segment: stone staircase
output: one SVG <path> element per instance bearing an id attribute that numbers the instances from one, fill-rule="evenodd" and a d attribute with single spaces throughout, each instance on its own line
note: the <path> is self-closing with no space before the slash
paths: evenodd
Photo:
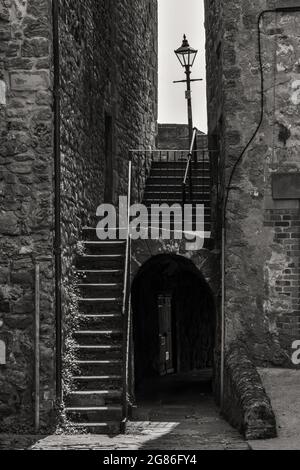
<path id="1" fill-rule="evenodd" d="M 78 257 L 77 264 L 80 298 L 79 297 L 80 317 L 79 328 L 73 333 L 77 344 L 77 355 L 76 364 L 78 372 L 73 378 L 74 389 L 67 398 L 66 407 L 67 418 L 75 428 L 84 429 L 91 433 L 102 434 L 115 434 L 120 432 L 122 419 L 123 377 L 123 342 L 124 330 L 122 309 L 126 241 L 98 241 L 95 228 L 83 228 L 84 253 Z M 186 161 L 172 162 L 154 161 L 146 185 L 143 202 L 148 208 L 151 204 L 176 203 L 182 204 L 182 184 L 186 167 Z M 193 204 L 205 204 L 205 230 L 210 231 L 210 173 L 209 160 L 193 164 Z M 147 219 L 145 225 L 150 226 Z M 192 218 L 195 222 L 195 213 Z"/>
<path id="2" fill-rule="evenodd" d="M 73 333 L 77 344 L 77 356 L 76 365 L 79 372 L 73 377 L 74 391 L 68 396 L 66 412 L 69 420 L 74 427 L 83 428 L 92 433 L 99 433 L 115 434 L 120 432 L 120 425 L 122 418 L 122 369 L 123 347 L 123 327 L 122 308 L 125 254 L 125 241 L 99 241 L 96 236 L 96 229 L 86 228 L 83 230 L 85 253 L 79 257 L 77 263 L 79 279 L 79 289 L 81 297 L 79 298 L 80 314 L 79 328 Z"/>
<path id="3" fill-rule="evenodd" d="M 170 162 L 162 161 L 154 161 L 152 164 L 150 174 L 147 180 L 144 195 L 144 203 L 148 208 L 153 204 L 161 204 L 166 203 L 170 205 L 174 204 L 178 204 L 182 205 L 183 201 L 183 182 L 187 164 L 186 161 L 174 161 Z M 211 196 L 210 192 L 211 184 L 211 176 L 209 159 L 205 159 L 197 163 L 193 163 L 193 170 L 192 183 L 193 193 L 192 200 L 189 199 L 189 186 L 190 180 L 188 177 L 186 204 L 193 204 L 193 211 L 191 214 L 194 229 L 196 220 L 195 207 L 196 204 L 203 204 L 205 207 L 205 231 L 210 231 L 211 227 Z M 161 221 L 159 225 L 161 228 Z"/>

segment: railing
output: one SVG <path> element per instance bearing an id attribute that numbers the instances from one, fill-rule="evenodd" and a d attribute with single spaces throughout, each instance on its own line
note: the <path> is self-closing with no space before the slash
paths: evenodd
<path id="1" fill-rule="evenodd" d="M 123 406 L 122 427 L 121 431 L 125 433 L 126 427 L 126 422 L 128 421 L 129 407 L 129 372 L 130 350 L 131 320 L 131 301 L 130 297 L 131 285 L 131 248 L 130 225 L 130 212 L 132 193 L 132 160 L 130 156 L 128 171 L 128 196 L 127 219 L 127 231 L 126 250 L 125 259 L 124 280 L 123 303 L 122 310 L 124 326 L 124 342 L 123 346 L 124 356 L 123 379 Z"/>
<path id="2" fill-rule="evenodd" d="M 194 155 L 197 159 L 197 153 L 198 152 L 194 153 L 197 149 L 196 150 L 197 134 L 197 129 L 195 128 L 194 127 L 192 140 L 188 157 L 186 169 L 183 182 L 182 191 L 182 201 L 184 205 L 186 202 L 186 190 L 188 175 L 189 177 L 189 191 L 190 201 L 192 201 L 193 197 L 193 187 L 192 183 L 193 179 L 192 180 L 193 175 L 192 168 L 193 157 Z"/>

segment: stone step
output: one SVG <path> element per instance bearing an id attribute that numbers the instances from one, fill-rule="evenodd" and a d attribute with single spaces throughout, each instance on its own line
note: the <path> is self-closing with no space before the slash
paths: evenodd
<path id="1" fill-rule="evenodd" d="M 95 226 L 93 227 L 84 227 L 82 231 L 83 243 L 86 241 L 90 241 L 95 242 L 99 241 L 99 238 L 97 237 L 96 226 L 100 218 L 97 218 L 97 222 L 95 222 Z M 118 236 L 120 232 L 118 228 L 116 230 L 114 229 L 109 232 L 110 238 L 109 242 L 110 241 L 114 241 L 113 242 L 117 241 L 122 243 L 126 242 L 126 236 L 125 239 Z M 107 240 L 104 242 L 107 243 Z"/>
<path id="2" fill-rule="evenodd" d="M 183 193 L 181 190 L 180 192 L 168 191 L 168 187 L 164 187 L 163 191 L 157 190 L 159 191 L 151 191 L 147 189 L 144 194 L 144 201 L 150 200 L 165 201 L 176 201 L 181 204 L 183 199 Z M 193 202 L 200 204 L 210 204 L 211 200 L 211 197 L 209 193 L 206 194 L 193 192 Z M 187 192 L 189 195 L 189 189 L 187 186 Z"/>
<path id="3" fill-rule="evenodd" d="M 183 180 L 185 175 L 186 169 L 187 168 L 171 168 L 165 167 L 161 168 L 157 167 L 158 168 L 151 168 L 150 174 L 149 176 L 150 178 L 157 177 L 171 177 L 178 178 Z M 208 165 L 207 164 L 200 168 L 194 169 L 193 168 L 193 172 L 192 177 L 196 179 L 197 178 L 202 178 L 207 175 L 209 178 L 210 176 L 210 169 Z"/>
<path id="4" fill-rule="evenodd" d="M 182 189 L 184 175 L 177 176 L 173 174 L 161 176 L 163 175 L 153 174 L 155 175 L 150 174 L 149 178 L 148 178 L 146 183 L 146 187 L 151 186 L 160 186 L 164 185 L 169 186 L 173 185 L 176 187 L 181 187 Z M 203 176 L 192 177 L 193 186 L 205 186 L 210 188 L 210 182 L 211 178 L 208 173 L 207 176 L 201 175 Z M 188 177 L 188 184 L 190 180 Z"/>
<path id="5" fill-rule="evenodd" d="M 125 256 L 119 255 L 113 254 L 115 255 L 83 255 L 78 257 L 77 263 L 77 267 L 81 269 L 118 269 L 123 268 Z"/>
<path id="6" fill-rule="evenodd" d="M 118 420 L 121 421 L 122 417 L 122 406 L 109 405 L 111 406 L 83 407 L 66 407 L 66 412 L 67 416 L 72 422 L 81 423 L 98 423 L 110 421 L 114 422 Z"/>
<path id="7" fill-rule="evenodd" d="M 120 405 L 122 398 L 122 393 L 121 389 L 119 390 L 104 390 L 100 391 L 96 390 L 88 391 L 77 391 L 69 394 L 66 402 L 68 407 L 74 407 L 97 406 L 104 406 L 118 403 Z"/>
<path id="8" fill-rule="evenodd" d="M 118 297 L 111 297 L 85 298 L 79 297 L 78 301 L 80 312 L 83 314 L 106 314 L 121 313 L 122 309 L 123 300 L 123 296 Z"/>
<path id="9" fill-rule="evenodd" d="M 177 204 L 181 206 L 183 205 L 183 200 L 182 198 L 178 199 L 168 199 L 166 194 L 164 199 L 157 194 L 155 198 L 151 199 L 145 194 L 144 200 L 143 203 L 147 208 L 150 208 L 152 204 L 153 205 L 157 205 L 166 204 L 170 205 Z M 193 198 L 191 202 L 189 199 L 189 194 L 187 191 L 186 198 L 186 204 L 192 204 L 194 211 L 196 204 L 202 205 L 201 204 L 205 206 L 205 211 L 207 212 L 211 210 L 211 203 L 210 199 L 207 199 L 206 201 L 194 199 Z M 155 213 L 155 207 L 154 209 L 153 207 L 153 212 Z M 159 211 L 159 209 L 156 210 L 157 211 Z"/>
<path id="10" fill-rule="evenodd" d="M 76 352 L 76 358 L 83 360 L 102 360 L 117 359 L 122 360 L 122 354 L 123 350 L 121 344 L 115 344 L 111 345 L 77 345 Z"/>
<path id="11" fill-rule="evenodd" d="M 122 361 L 117 359 L 111 359 L 107 360 L 78 360 L 74 361 L 77 368 L 83 376 L 91 376 L 112 375 L 117 375 L 121 374 L 122 370 Z"/>
<path id="12" fill-rule="evenodd" d="M 122 375 L 104 375 L 106 376 L 100 375 L 102 376 L 74 376 L 73 379 L 77 391 L 91 391 L 96 390 L 100 391 L 105 390 L 119 390 L 122 385 Z"/>
<path id="13" fill-rule="evenodd" d="M 163 183 L 160 182 L 154 183 L 148 180 L 146 186 L 146 192 L 164 192 L 169 193 L 173 192 L 182 195 L 183 187 L 182 180 L 175 183 L 171 183 L 167 180 Z M 197 180 L 197 184 L 193 182 L 193 190 L 195 193 L 206 194 L 211 194 L 211 189 L 210 185 L 205 181 L 204 184 L 200 184 Z M 188 180 L 187 188 L 189 188 L 189 182 Z"/>
<path id="14" fill-rule="evenodd" d="M 80 329 L 97 330 L 108 330 L 121 329 L 123 325 L 123 316 L 118 312 L 116 313 L 109 313 L 81 314 L 79 318 L 79 323 Z"/>
<path id="15" fill-rule="evenodd" d="M 153 161 L 151 165 L 151 172 L 152 170 L 161 169 L 167 169 L 171 171 L 175 169 L 182 169 L 184 172 L 187 166 L 187 160 L 186 160 L 181 162 L 159 161 Z M 205 164 L 205 167 L 210 168 L 210 160 L 207 158 L 203 158 L 205 159 L 199 157 L 197 163 L 195 162 L 192 163 L 194 169 L 201 169 Z"/>
<path id="16" fill-rule="evenodd" d="M 103 331 L 97 330 L 79 330 L 74 332 L 74 337 L 76 338 L 78 345 L 84 346 L 85 345 L 89 345 L 93 346 L 98 345 L 108 345 L 121 344 L 123 334 L 122 330 L 107 330 Z"/>
<path id="17" fill-rule="evenodd" d="M 124 271 L 120 269 L 111 269 L 97 270 L 77 270 L 77 274 L 80 282 L 91 283 L 119 283 L 123 284 L 124 278 Z"/>
<path id="18" fill-rule="evenodd" d="M 70 422 L 70 425 L 74 428 L 79 430 L 85 433 L 91 434 L 102 435 L 110 435 L 112 436 L 120 434 L 120 422 L 119 420 L 117 421 L 106 422 L 96 423 L 84 423 Z"/>
<path id="19" fill-rule="evenodd" d="M 107 284 L 89 283 L 85 282 L 77 285 L 81 293 L 82 297 L 95 298 L 118 298 L 122 297 L 123 291 L 123 284 L 119 283 L 105 283 Z"/>
<path id="20" fill-rule="evenodd" d="M 82 243 L 86 254 L 107 255 L 125 255 L 125 251 L 126 243 L 125 241 L 101 241 L 91 240 L 87 240 Z"/>

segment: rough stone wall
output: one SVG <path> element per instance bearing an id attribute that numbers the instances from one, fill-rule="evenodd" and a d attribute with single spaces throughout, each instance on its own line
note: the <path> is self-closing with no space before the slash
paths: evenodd
<path id="1" fill-rule="evenodd" d="M 249 358 L 247 351 L 243 344 L 233 343 L 227 351 L 225 365 L 226 374 L 225 385 L 225 399 L 223 409 L 223 413 L 230 423 L 242 432 L 247 440 L 262 439 L 267 439 L 276 437 L 277 433 L 275 416 L 269 399 L 263 386 L 260 376 L 252 362 Z"/>
<path id="2" fill-rule="evenodd" d="M 238 338 L 247 340 L 251 353 L 257 364 L 291 365 L 292 342 L 300 337 L 299 296 L 299 200 L 274 201 L 272 197 L 271 179 L 272 173 L 298 172 L 300 165 L 298 149 L 299 141 L 299 29 L 300 17 L 299 13 L 266 13 L 261 23 L 262 53 L 265 110 L 262 125 L 239 165 L 232 181 L 226 216 L 226 302 L 226 344 Z M 260 0 L 254 2 L 242 1 L 207 1 L 206 23 L 208 36 L 207 46 L 208 62 L 209 132 L 213 137 L 217 120 L 222 116 L 220 130 L 221 154 L 226 167 L 222 186 L 227 187 L 232 169 L 259 123 L 261 110 L 260 76 L 257 25 L 259 13 L 266 9 L 281 6 L 299 5 L 299 2 L 270 1 Z M 224 23 L 216 34 L 215 22 L 220 22 Z M 213 69 L 219 54 L 218 73 Z"/>
<path id="3" fill-rule="evenodd" d="M 74 259 L 74 246 L 80 238 L 81 229 L 85 224 L 94 223 L 97 207 L 104 202 L 105 156 L 105 114 L 111 115 L 112 121 L 113 149 L 113 198 L 116 203 L 119 195 L 127 195 L 129 149 L 147 149 L 155 147 L 157 110 L 157 0 L 96 1 L 60 0 L 60 23 L 61 116 L 62 194 L 63 271 L 65 285 Z M 138 174 L 137 168 L 147 166 L 142 162 L 134 162 L 134 182 L 136 186 L 144 181 L 146 170 L 143 175 Z"/>
<path id="4" fill-rule="evenodd" d="M 182 124 L 158 124 L 158 134 L 157 145 L 158 149 L 167 150 L 180 150 L 189 151 L 189 132 L 188 125 Z M 198 149 L 202 149 L 206 150 L 208 147 L 207 137 L 202 131 L 198 131 L 197 137 L 197 141 Z"/>
<path id="5" fill-rule="evenodd" d="M 50 14 L 51 2 L 47 0 L 0 0 L 0 7 L 0 340 L 6 344 L 6 364 L 0 365 L 0 430 L 12 432 L 32 430 L 33 422 L 34 320 L 34 267 L 37 260 L 41 265 L 41 416 L 42 425 L 49 421 L 49 414 L 53 407 L 55 379 L 54 374 L 54 300 L 53 233 L 53 167 L 51 67 L 51 25 Z"/>
<path id="6" fill-rule="evenodd" d="M 52 12 L 50 0 L 0 0 L 0 346 L 6 345 L 6 358 L 0 357 L 0 419 L 2 431 L 31 431 L 33 426 L 34 316 L 34 267 L 37 259 L 41 266 L 41 418 L 42 427 L 49 425 L 55 399 L 55 329 L 53 237 L 54 231 L 53 64 Z M 126 193 L 129 148 L 154 148 L 156 133 L 157 97 L 157 1 L 153 0 L 100 1 L 58 0 L 59 16 L 61 130 L 62 223 L 63 301 L 69 300 L 70 272 L 82 227 L 93 220 L 97 206 L 103 201 L 105 166 L 104 131 L 105 113 L 112 116 L 114 199 Z M 142 183 L 144 178 L 135 172 L 135 178 Z"/>

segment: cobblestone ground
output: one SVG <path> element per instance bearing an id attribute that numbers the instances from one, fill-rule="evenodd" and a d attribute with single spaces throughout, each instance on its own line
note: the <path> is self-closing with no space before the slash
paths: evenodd
<path id="1" fill-rule="evenodd" d="M 248 446 L 239 433 L 232 428 L 226 421 L 221 418 L 212 397 L 206 396 L 201 398 L 201 403 L 197 405 L 174 405 L 143 407 L 139 412 L 139 416 L 143 415 L 149 419 L 142 421 L 137 421 L 129 423 L 126 435 L 115 436 L 115 437 L 95 435 L 67 436 L 50 436 L 37 442 L 31 449 L 36 450 L 116 450 L 248 450 Z"/>

